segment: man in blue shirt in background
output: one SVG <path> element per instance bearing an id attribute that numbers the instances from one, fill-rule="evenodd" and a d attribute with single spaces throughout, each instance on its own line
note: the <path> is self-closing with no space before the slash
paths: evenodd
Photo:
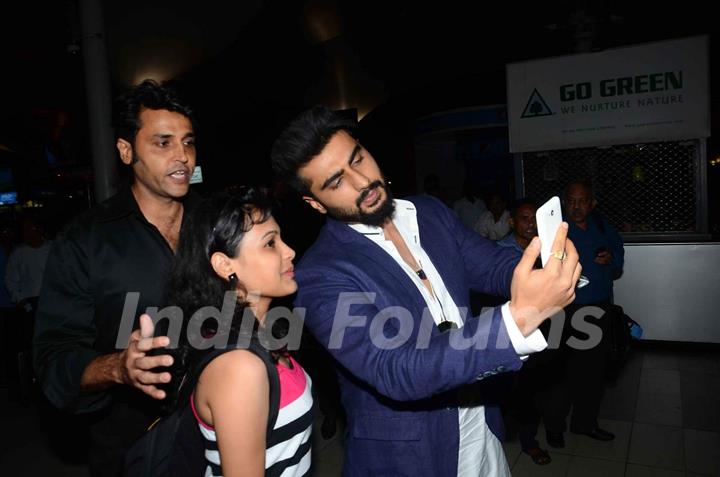
<path id="1" fill-rule="evenodd" d="M 523 366 L 516 374 L 516 378 L 511 395 L 511 408 L 514 413 L 518 423 L 518 435 L 522 451 L 530 456 L 537 465 L 548 465 L 552 460 L 548 452 L 542 448 L 536 438 L 541 416 L 537 404 L 539 397 L 547 394 L 547 378 L 549 370 L 548 365 L 552 363 L 557 354 L 551 349 L 530 356 Z M 528 198 L 523 198 L 515 201 L 510 210 L 509 224 L 511 233 L 496 243 L 500 246 L 512 248 L 521 253 L 528 247 L 533 238 L 538 235 L 536 218 L 537 206 L 536 202 Z M 550 319 L 540 326 L 540 330 L 547 339 L 550 326 Z M 541 268 L 539 258 L 534 268 Z"/>
<path id="2" fill-rule="evenodd" d="M 563 204 L 569 226 L 569 235 L 577 247 L 583 267 L 583 273 L 590 281 L 588 285 L 576 291 L 576 298 L 574 303 L 579 305 L 600 304 L 611 302 L 613 297 L 613 280 L 619 277 L 624 263 L 624 254 L 623 241 L 616 229 L 594 212 L 596 203 L 591 186 L 587 182 L 578 181 L 570 183 L 566 188 L 563 199 Z"/>
<path id="3" fill-rule="evenodd" d="M 499 246 L 513 248 L 522 254 L 534 237 L 537 236 L 537 228 L 536 217 L 537 205 L 533 200 L 525 198 L 519 199 L 511 206 L 509 223 L 510 233 L 506 236 L 497 242 Z"/>

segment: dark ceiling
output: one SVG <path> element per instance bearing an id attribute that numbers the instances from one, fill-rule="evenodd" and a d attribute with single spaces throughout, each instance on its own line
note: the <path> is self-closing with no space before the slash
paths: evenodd
<path id="1" fill-rule="evenodd" d="M 241 86 L 245 81 L 270 88 L 304 78 L 322 75 L 323 65 L 297 63 L 298 53 L 318 49 L 319 28 L 325 28 L 326 40 L 333 35 L 340 51 L 352 55 L 350 68 L 390 96 L 406 93 L 462 76 L 490 79 L 504 73 L 504 63 L 569 53 L 577 49 L 601 49 L 647 41 L 712 32 L 714 24 L 706 2 L 692 1 L 668 7 L 650 1 L 574 0 L 539 2 L 444 2 L 309 0 L 302 2 L 247 0 L 239 2 L 207 0 L 201 2 L 185 0 L 125 0 L 103 2 L 109 63 L 115 88 L 124 87 L 146 74 L 166 79 L 216 63 Z M 5 87 L 1 97 L 5 108 L 67 106 L 70 93 L 82 85 L 81 52 L 73 54 L 68 48 L 81 37 L 76 0 L 14 2 L 13 11 L 3 12 L 2 49 Z M 268 72 L 284 71 L 280 79 L 268 78 Z M 249 76 L 263 78 L 255 83 Z M 285 62 L 294 69 L 282 68 Z"/>
<path id="2" fill-rule="evenodd" d="M 277 0 L 205 1 L 173 0 L 116 0 L 103 2 L 109 67 L 114 93 L 145 76 L 161 79 L 180 77 L 198 107 L 207 137 L 216 145 L 214 155 L 240 145 L 249 154 L 264 155 L 278 124 L 302 107 L 321 101 L 336 108 L 357 108 L 359 114 L 384 115 L 401 123 L 428 113 L 454 108 L 505 102 L 505 63 L 699 34 L 714 34 L 713 18 L 707 3 L 691 0 L 668 7 L 650 1 L 576 0 L 537 2 L 444 2 L 311 0 L 292 2 Z M 85 106 L 82 52 L 73 47 L 82 39 L 77 0 L 13 2 L 14 11 L 4 11 L 0 39 L 4 76 L 0 96 L 0 143 L 15 145 L 32 140 L 42 122 L 57 109 L 67 111 L 74 120 L 77 136 L 85 135 Z M 711 76 L 716 77 L 716 55 L 711 48 Z"/>

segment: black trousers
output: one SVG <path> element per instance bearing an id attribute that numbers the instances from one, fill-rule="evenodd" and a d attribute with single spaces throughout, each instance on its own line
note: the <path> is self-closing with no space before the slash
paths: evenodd
<path id="1" fill-rule="evenodd" d="M 536 436 L 540 421 L 540 414 L 537 401 L 539 391 L 542 387 L 543 370 L 542 365 L 541 352 L 530 356 L 516 376 L 516 385 L 513 391 L 511 401 L 516 413 L 519 426 L 518 432 L 522 450 L 527 451 L 539 446 Z"/>
<path id="2" fill-rule="evenodd" d="M 527 451 L 539 446 L 536 436 L 541 418 L 541 408 L 542 398 L 548 393 L 552 383 L 553 367 L 558 357 L 558 351 L 553 349 L 547 349 L 542 352 L 531 354 L 516 375 L 515 387 L 512 394 L 511 404 L 515 411 L 519 426 L 518 432 L 522 450 Z M 548 319 L 539 328 L 546 340 L 548 340 L 551 323 Z"/>
<path id="3" fill-rule="evenodd" d="M 549 349 L 545 351 L 545 362 L 540 371 L 535 371 L 541 375 L 538 393 L 538 406 L 547 430 L 554 432 L 564 432 L 566 428 L 566 419 L 572 408 L 570 420 L 570 430 L 577 433 L 590 432 L 598 426 L 597 419 L 603 396 L 605 375 L 608 361 L 609 339 L 608 326 L 609 320 L 608 307 L 602 303 L 594 305 L 570 305 L 565 308 L 565 318 L 560 343 L 553 343 L 553 330 L 550 331 Z M 572 319 L 574 315 L 576 320 L 583 319 L 579 326 L 573 326 Z M 593 340 L 597 342 L 589 346 Z"/>

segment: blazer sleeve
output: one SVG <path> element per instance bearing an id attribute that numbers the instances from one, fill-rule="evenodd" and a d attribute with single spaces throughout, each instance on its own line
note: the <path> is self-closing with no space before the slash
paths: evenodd
<path id="1" fill-rule="evenodd" d="M 494 242 L 469 229 L 452 214 L 449 209 L 445 207 L 438 201 L 427 201 L 430 208 L 429 212 L 435 214 L 440 222 L 443 223 L 456 242 L 464 264 L 464 271 L 470 288 L 474 291 L 509 298 L 513 273 L 522 255 L 513 248 L 499 246 Z M 420 209 L 418 213 L 423 213 Z"/>
<path id="2" fill-rule="evenodd" d="M 467 319 L 464 328 L 444 333 L 437 332 L 431 318 L 411 317 L 408 310 L 390 309 L 381 310 L 374 302 L 376 297 L 373 293 L 362 293 L 362 287 L 353 279 L 352 270 L 340 271 L 336 268 L 320 266 L 298 270 L 299 289 L 295 305 L 305 309 L 305 322 L 318 340 L 347 370 L 385 396 L 398 401 L 420 400 L 501 372 L 519 369 L 522 363 L 511 344 L 498 307 L 474 319 Z M 395 316 L 405 315 L 400 319 L 391 319 L 383 322 L 381 312 Z"/>

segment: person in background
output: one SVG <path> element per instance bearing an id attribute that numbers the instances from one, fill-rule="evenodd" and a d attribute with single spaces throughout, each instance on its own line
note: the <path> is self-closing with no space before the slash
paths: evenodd
<path id="1" fill-rule="evenodd" d="M 596 202 L 591 185 L 584 181 L 575 181 L 568 184 L 564 191 L 562 202 L 569 225 L 568 235 L 577 246 L 584 274 L 589 280 L 589 284 L 577 290 L 574 302 L 565 308 L 565 319 L 561 347 L 561 359 L 556 370 L 556 387 L 542 407 L 548 445 L 559 448 L 564 447 L 565 420 L 571 409 L 570 432 L 582 434 L 596 440 L 609 441 L 615 439 L 613 434 L 599 427 L 597 419 L 603 395 L 609 347 L 609 305 L 613 299 L 613 282 L 621 273 L 624 262 L 624 249 L 622 239 L 616 230 L 595 212 Z M 601 338 L 598 344 L 588 349 L 576 349 L 567 345 L 567 339 L 572 336 L 579 340 L 587 340 L 589 335 L 571 327 L 571 318 L 577 313 L 582 313 L 583 320 L 599 329 Z M 598 317 L 594 316 L 585 311 L 588 306 L 600 308 L 605 315 Z"/>
<path id="2" fill-rule="evenodd" d="M 13 346 L 15 332 L 11 332 L 11 323 L 14 317 L 14 305 L 3 279 L 0 283 L 0 345 L 2 348 L 0 351 L 0 385 L 8 384 L 12 380 L 17 381 L 16 353 L 13 357 L 14 344 Z M 14 221 L 9 217 L 4 217 L 0 226 L 0 277 L 4 278 L 7 264 L 7 260 L 14 246 L 14 240 L 15 232 Z"/>
<path id="3" fill-rule="evenodd" d="M 537 205 L 535 201 L 527 198 L 523 198 L 515 201 L 510 209 L 508 223 L 511 233 L 507 235 L 502 239 L 498 241 L 498 245 L 512 248 L 521 253 L 525 250 L 532 240 L 537 234 L 537 226 L 536 217 Z"/>
<path id="4" fill-rule="evenodd" d="M 15 308 L 12 318 L 8 325 L 8 332 L 12 339 L 9 344 L 9 353 L 13 369 L 12 376 L 17 376 L 17 380 L 11 388 L 13 396 L 18 396 L 23 403 L 29 398 L 32 382 L 31 347 L 37 304 L 51 242 L 46 239 L 44 228 L 39 217 L 25 215 L 20 220 L 20 231 L 21 243 L 13 250 L 8 259 L 4 279 L 8 291 Z"/>
<path id="5" fill-rule="evenodd" d="M 487 204 L 488 210 L 482 213 L 473 228 L 478 234 L 488 239 L 496 241 L 505 237 L 510 231 L 510 227 L 509 223 L 510 215 L 506 208 L 506 202 L 502 195 L 498 192 L 493 192 L 489 194 Z"/>
<path id="6" fill-rule="evenodd" d="M 472 229 L 479 219 L 482 213 L 487 210 L 485 203 L 481 197 L 471 179 L 466 177 L 463 187 L 463 196 L 453 204 L 453 209 L 462 223 L 467 227 Z"/>
<path id="7" fill-rule="evenodd" d="M 551 463 L 551 458 L 548 452 L 541 448 L 536 438 L 540 420 L 540 415 L 537 405 L 537 393 L 546 386 L 544 379 L 544 366 L 548 355 L 553 350 L 545 350 L 530 356 L 515 376 L 514 388 L 511 394 L 511 402 L 513 410 L 517 413 L 517 418 L 519 425 L 519 437 L 522 451 L 530 456 L 537 465 L 545 465 Z M 498 242 L 499 246 L 512 248 L 521 253 L 528 247 L 533 238 L 537 236 L 537 227 L 536 218 L 537 204 L 533 200 L 525 198 L 516 200 L 511 208 L 509 222 L 511 233 Z M 548 322 L 541 324 L 540 329 L 547 338 Z"/>
<path id="8" fill-rule="evenodd" d="M 10 293 L 12 301 L 21 310 L 33 319 L 40 291 L 46 263 L 52 242 L 46 239 L 44 228 L 37 218 L 30 216 L 26 216 L 21 219 L 21 244 L 15 248 L 8 259 L 5 277 L 5 284 Z M 28 335 L 28 345 L 32 334 L 31 330 Z"/>

